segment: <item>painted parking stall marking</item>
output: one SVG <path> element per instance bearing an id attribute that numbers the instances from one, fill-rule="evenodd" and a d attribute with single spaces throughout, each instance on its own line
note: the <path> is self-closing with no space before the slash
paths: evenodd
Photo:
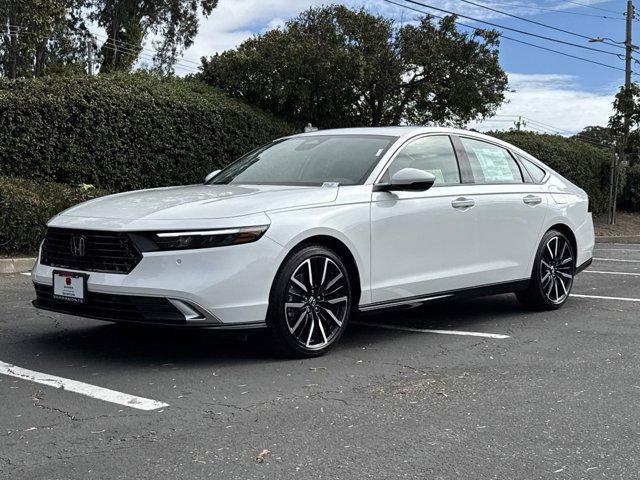
<path id="1" fill-rule="evenodd" d="M 140 410 L 148 411 L 155 410 L 169 406 L 168 404 L 161 402 L 120 392 L 105 388 L 77 381 L 51 375 L 26 369 L 7 363 L 0 361 L 0 373 L 5 375 L 72 392 L 104 401 Z"/>
<path id="2" fill-rule="evenodd" d="M 634 263 L 640 263 L 640 260 L 619 259 L 618 259 L 594 257 L 593 260 L 596 261 L 604 261 L 615 262 Z"/>
<path id="3" fill-rule="evenodd" d="M 598 274 L 618 275 L 639 276 L 640 276 L 640 273 L 623 272 L 607 271 L 586 270 L 585 271 L 581 273 Z"/>
<path id="4" fill-rule="evenodd" d="M 640 302 L 640 298 L 630 298 L 622 297 L 604 296 L 593 295 L 579 294 L 571 294 L 570 297 L 581 298 L 593 299 L 610 300 L 621 301 L 636 302 Z"/>
<path id="5" fill-rule="evenodd" d="M 449 330 L 423 329 L 400 326 L 367 322 L 355 321 L 351 324 L 391 330 L 421 333 L 427 333 L 449 335 L 466 336 L 481 337 L 497 339 L 506 339 L 511 337 L 507 335 L 490 333 Z"/>

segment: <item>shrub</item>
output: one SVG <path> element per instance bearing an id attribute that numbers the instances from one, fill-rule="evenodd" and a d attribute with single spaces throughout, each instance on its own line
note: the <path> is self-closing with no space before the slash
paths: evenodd
<path id="1" fill-rule="evenodd" d="M 109 76 L 55 77 L 25 80 L 0 80 L 0 175 L 73 185 L 84 182 L 115 192 L 141 188 L 201 182 L 206 174 L 225 165 L 250 150 L 275 138 L 293 132 L 293 127 L 285 122 L 228 97 L 211 87 L 192 79 L 161 78 L 150 74 L 120 75 Z"/>
<path id="2" fill-rule="evenodd" d="M 490 135 L 515 145 L 544 163 L 587 192 L 594 212 L 606 212 L 608 200 L 611 154 L 609 150 L 591 145 L 572 138 L 528 132 L 492 132 Z"/>
<path id="3" fill-rule="evenodd" d="M 54 183 L 45 183 L 29 180 L 0 177 L 0 243 L 0 253 L 31 252 L 37 250 L 46 228 L 46 223 L 52 216 L 73 205 L 105 194 L 106 192 L 91 188 L 71 187 Z"/>
<path id="4" fill-rule="evenodd" d="M 629 166 L 625 169 L 626 179 L 626 184 L 623 189 L 622 201 L 621 201 L 620 206 L 631 211 L 640 211 L 640 164 L 633 164 L 635 165 Z"/>

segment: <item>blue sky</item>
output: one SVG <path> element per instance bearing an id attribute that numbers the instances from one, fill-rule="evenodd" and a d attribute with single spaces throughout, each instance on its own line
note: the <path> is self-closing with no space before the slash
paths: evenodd
<path id="1" fill-rule="evenodd" d="M 612 98 L 624 79 L 624 73 L 572 59 L 512 42 L 504 39 L 500 49 L 501 64 L 509 75 L 511 88 L 516 91 L 508 94 L 509 102 L 502 107 L 494 121 L 481 124 L 480 128 L 509 128 L 512 115 L 521 115 L 572 133 L 588 125 L 605 125 L 609 115 Z M 330 2 L 319 0 L 220 0 L 219 6 L 208 19 L 201 19 L 200 32 L 193 46 L 186 51 L 177 72 L 187 72 L 203 56 L 235 47 L 244 39 L 278 26 L 308 7 L 331 3 L 340 3 L 354 7 L 363 6 L 373 12 L 387 16 L 399 22 L 414 21 L 419 14 L 378 0 L 345 0 Z M 540 0 L 529 2 L 522 0 L 473 0 L 497 9 L 588 36 L 601 36 L 623 41 L 625 23 L 622 19 L 627 3 L 623 0 L 574 0 L 594 8 L 577 5 L 565 0 Z M 467 4 L 460 0 L 417 0 L 442 8 L 503 25 L 584 45 L 620 53 L 624 50 L 600 44 L 591 44 L 586 40 L 528 23 Z M 505 31 L 507 35 L 558 50 L 623 68 L 625 63 L 616 57 Z M 533 7 L 556 10 L 552 12 L 540 11 Z M 619 13 L 609 13 L 597 9 L 604 9 Z M 605 19 L 601 16 L 615 17 L 619 19 Z M 465 24 L 475 22 L 461 19 Z M 407 3 L 403 0 L 393 0 L 399 3 Z"/>

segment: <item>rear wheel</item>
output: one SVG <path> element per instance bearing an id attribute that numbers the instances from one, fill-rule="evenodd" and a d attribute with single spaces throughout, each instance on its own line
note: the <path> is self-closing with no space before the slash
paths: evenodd
<path id="1" fill-rule="evenodd" d="M 571 243 L 563 233 L 551 229 L 543 238 L 538 248 L 535 260 L 530 283 L 526 291 L 517 292 L 517 297 L 524 306 L 537 310 L 551 310 L 559 308 L 565 303 L 571 292 L 575 270 L 575 255 Z"/>
<path id="2" fill-rule="evenodd" d="M 276 278 L 271 294 L 267 323 L 277 346 L 285 354 L 295 357 L 312 357 L 324 354 L 335 344 L 344 332 L 351 310 L 352 294 L 350 281 L 347 270 L 340 258 L 331 249 L 318 245 L 303 247 L 285 260 Z"/>

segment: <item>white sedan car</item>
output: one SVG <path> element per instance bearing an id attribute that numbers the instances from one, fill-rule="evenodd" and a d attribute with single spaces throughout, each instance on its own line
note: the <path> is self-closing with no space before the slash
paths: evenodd
<path id="1" fill-rule="evenodd" d="M 463 130 L 417 127 L 391 127 L 318 131 L 280 139 L 251 152 L 223 170 L 210 173 L 204 184 L 153 189 L 101 197 L 68 209 L 51 220 L 32 275 L 37 295 L 36 308 L 103 320 L 216 328 L 267 328 L 275 345 L 288 354 L 303 357 L 323 354 L 340 339 L 352 314 L 465 295 L 513 292 L 526 307 L 542 310 L 559 308 L 569 297 L 574 276 L 590 264 L 594 245 L 594 232 L 587 193 L 525 152 L 495 138 Z"/>

